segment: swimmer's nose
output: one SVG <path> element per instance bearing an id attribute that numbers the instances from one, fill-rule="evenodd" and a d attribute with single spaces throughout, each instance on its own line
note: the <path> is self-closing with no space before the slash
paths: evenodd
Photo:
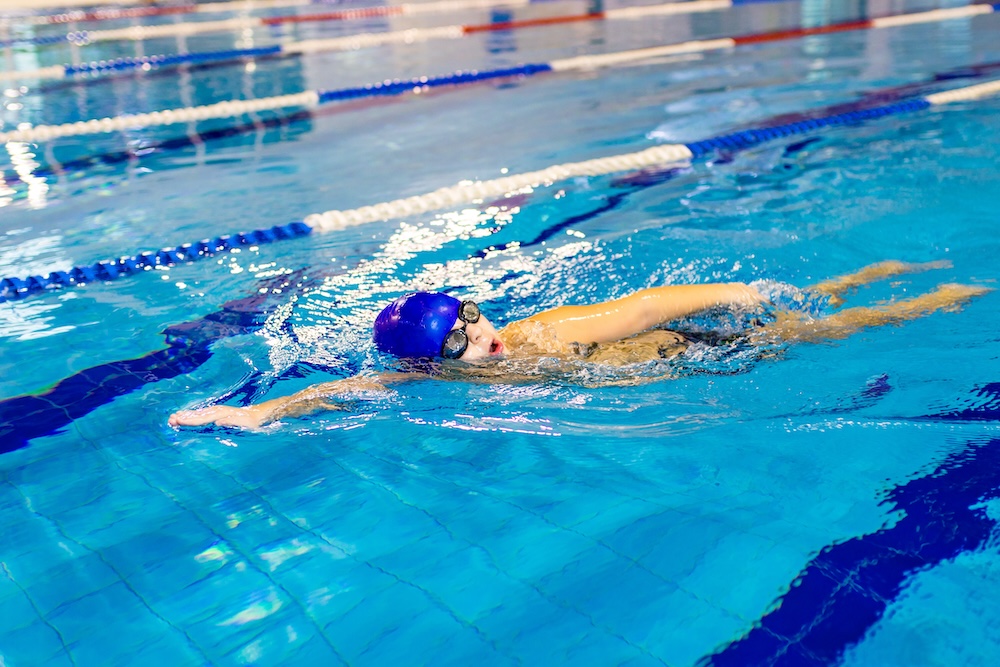
<path id="1" fill-rule="evenodd" d="M 484 333 L 482 328 L 476 324 L 469 324 L 467 327 L 467 334 L 471 343 L 474 344 L 478 344 L 483 337 Z"/>

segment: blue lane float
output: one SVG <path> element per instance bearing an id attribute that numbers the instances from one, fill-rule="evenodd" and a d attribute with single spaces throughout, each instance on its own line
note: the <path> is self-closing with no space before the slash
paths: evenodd
<path id="1" fill-rule="evenodd" d="M 459 71 L 446 75 L 434 77 L 420 77 L 404 80 L 395 79 L 357 87 L 317 91 L 320 104 L 338 101 L 384 96 L 393 96 L 410 92 L 417 88 L 432 88 L 459 85 L 504 78 L 528 77 L 541 73 L 553 71 L 549 63 L 535 63 L 506 68 L 478 71 Z"/>
<path id="2" fill-rule="evenodd" d="M 302 220 L 291 223 L 229 236 L 221 236 L 175 247 L 76 267 L 68 271 L 53 271 L 46 276 L 36 275 L 25 278 L 10 277 L 0 280 L 0 302 L 19 299 L 32 294 L 98 281 L 109 281 L 155 268 L 198 259 L 237 248 L 305 236 L 313 232 L 314 227 Z M 734 151 L 746 149 L 771 140 L 805 134 L 820 129 L 861 123 L 888 116 L 912 113 L 927 109 L 934 104 L 946 103 L 953 90 L 907 100 L 781 124 L 745 130 L 677 146 L 689 150 L 692 159 L 699 159 L 719 150 Z M 396 82 L 387 82 L 379 89 L 394 95 L 402 86 Z M 988 89 L 992 93 L 1000 86 L 1000 82 L 990 82 L 970 88 Z M 524 68 L 511 68 L 496 76 L 513 76 L 512 72 L 521 72 Z M 469 72 L 461 76 L 482 77 L 487 73 Z M 377 210 L 378 206 L 365 208 Z"/>
<path id="3" fill-rule="evenodd" d="M 66 271 L 53 271 L 46 276 L 36 275 L 25 278 L 10 277 L 0 280 L 0 302 L 18 299 L 41 292 L 100 281 L 111 281 L 126 276 L 162 267 L 168 267 L 184 262 L 191 262 L 242 247 L 256 246 L 281 240 L 304 237 L 314 230 L 300 220 L 288 224 L 207 239 L 194 243 L 186 243 L 176 247 L 144 252 L 135 255 L 78 266 Z"/>
<path id="4" fill-rule="evenodd" d="M 79 74 L 100 74 L 189 64 L 199 64 L 235 60 L 233 59 L 264 57 L 280 54 L 283 49 L 279 44 L 275 46 L 182 54 L 156 55 L 141 57 L 124 57 L 115 59 L 95 61 L 76 65 L 63 65 L 64 76 L 68 77 Z"/>
<path id="5" fill-rule="evenodd" d="M 701 158 L 717 150 L 739 150 L 749 148 L 770 140 L 802 134 L 824 128 L 855 124 L 891 115 L 911 113 L 929 108 L 932 104 L 924 97 L 911 100 L 795 122 L 757 129 L 752 129 L 724 135 L 686 145 L 695 158 Z"/>

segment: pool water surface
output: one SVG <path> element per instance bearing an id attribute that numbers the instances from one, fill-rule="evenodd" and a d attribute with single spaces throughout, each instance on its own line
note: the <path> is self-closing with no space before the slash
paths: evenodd
<path id="1" fill-rule="evenodd" d="M 886 259 L 947 264 L 862 287 L 847 296 L 848 306 L 912 298 L 948 282 L 997 287 L 1000 95 L 710 152 L 686 163 L 541 183 L 512 195 L 239 249 L 130 276 L 0 301 L 0 665 L 539 665 L 997 665 L 1000 659 L 998 519 L 1000 515 L 1000 298 L 994 290 L 958 308 L 835 340 L 755 349 L 695 346 L 677 358 L 619 367 L 580 368 L 518 384 L 421 380 L 350 398 L 340 409 L 280 421 L 259 431 L 167 426 L 171 412 L 217 402 L 242 406 L 340 378 L 398 368 L 370 343 L 371 321 L 386 302 L 411 289 L 444 289 L 474 300 L 500 326 L 552 306 L 614 299 L 645 287 L 678 283 L 771 280 L 803 287 Z M 0 162 L 0 277 L 33 275 L 413 196 L 448 186 L 832 114 L 1000 78 L 1000 16 L 987 15 L 873 30 L 861 29 L 657 58 L 624 66 L 478 82 L 396 96 L 46 141 L 6 143 Z M 0 132 L 40 125 L 531 63 L 687 41 L 816 26 L 958 5 L 925 2 L 748 2 L 718 11 L 474 33 L 458 39 L 46 81 L 6 82 Z M 7 70 L 139 55 L 220 50 L 366 32 L 539 18 L 594 10 L 569 1 L 402 17 L 301 24 L 140 41 L 1 47 Z M 56 34 L 67 26 L 28 26 L 23 15 L 9 20 L 10 37 Z M 172 15 L 103 22 L 120 26 L 206 20 Z M 726 326 L 727 314 L 715 313 L 677 326 Z M 319 4 L 255 13 L 272 15 L 330 10 Z"/>

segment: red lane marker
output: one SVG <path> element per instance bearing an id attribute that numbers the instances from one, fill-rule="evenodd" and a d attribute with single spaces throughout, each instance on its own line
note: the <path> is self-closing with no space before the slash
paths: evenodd
<path id="1" fill-rule="evenodd" d="M 363 8 L 318 14 L 298 15 L 280 16 L 260 19 L 264 25 L 275 25 L 287 23 L 299 23 L 325 21 L 350 20 L 354 19 L 400 15 L 406 10 L 401 6 L 387 6 L 381 7 Z"/>
<path id="2" fill-rule="evenodd" d="M 502 22 L 495 23 L 463 26 L 463 33 L 468 34 L 479 32 L 508 30 L 526 27 L 540 26 L 582 21 L 597 20 L 602 20 L 606 18 L 603 12 L 592 13 L 530 20 Z"/>
<path id="3" fill-rule="evenodd" d="M 736 37 L 732 38 L 736 45 L 768 42 L 819 34 L 823 34 L 869 28 L 874 27 L 871 20 L 856 21 L 809 28 L 804 28 L 780 31 Z"/>

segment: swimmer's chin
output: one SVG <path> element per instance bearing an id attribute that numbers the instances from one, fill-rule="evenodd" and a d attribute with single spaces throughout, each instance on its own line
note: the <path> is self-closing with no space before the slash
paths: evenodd
<path id="1" fill-rule="evenodd" d="M 493 350 L 486 356 L 479 357 L 472 359 L 468 359 L 464 358 L 457 360 L 458 364 L 476 366 L 481 367 L 494 365 L 498 364 L 508 358 L 507 349 L 501 342 L 500 346 Z"/>

